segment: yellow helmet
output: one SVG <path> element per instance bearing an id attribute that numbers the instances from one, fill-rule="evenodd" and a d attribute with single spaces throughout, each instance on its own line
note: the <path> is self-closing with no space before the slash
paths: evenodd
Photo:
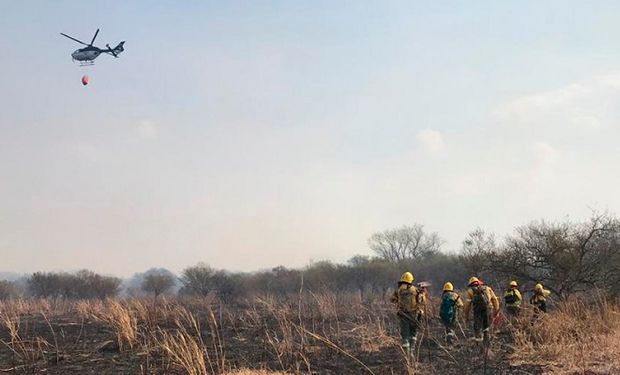
<path id="1" fill-rule="evenodd" d="M 443 287 L 443 291 L 452 291 L 454 290 L 453 285 L 451 282 L 446 282 Z"/>
<path id="2" fill-rule="evenodd" d="M 514 281 L 511 281 L 509 285 L 512 287 L 518 287 L 518 283 L 517 282 L 513 280 Z"/>
<path id="3" fill-rule="evenodd" d="M 534 289 L 536 290 L 540 290 L 542 291 L 544 289 L 542 284 L 541 283 L 537 283 L 539 284 L 536 284 Z"/>
<path id="4" fill-rule="evenodd" d="M 475 283 L 479 283 L 480 282 L 478 278 L 474 276 L 469 279 L 468 285 L 471 285 Z"/>
<path id="5" fill-rule="evenodd" d="M 402 275 L 399 282 L 403 282 L 405 283 L 412 284 L 414 280 L 414 278 L 413 274 L 409 272 L 406 272 L 402 274 Z"/>

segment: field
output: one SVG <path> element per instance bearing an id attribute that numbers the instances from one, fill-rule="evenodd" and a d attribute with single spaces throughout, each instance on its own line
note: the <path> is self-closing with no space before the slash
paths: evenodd
<path id="1" fill-rule="evenodd" d="M 409 362 L 399 345 L 398 326 L 393 308 L 389 303 L 380 299 L 365 303 L 353 296 L 305 293 L 287 298 L 259 297 L 233 303 L 224 303 L 211 299 L 143 299 L 91 301 L 12 300 L 0 303 L 0 372 L 11 374 L 278 374 L 604 374 L 620 374 L 620 310 L 602 299 L 586 306 L 578 301 L 565 302 L 551 313 L 532 322 L 531 311 L 526 310 L 520 320 L 512 323 L 504 321 L 496 325 L 491 346 L 487 353 L 478 343 L 466 338 L 472 334 L 464 321 L 458 333 L 459 342 L 452 347 L 445 347 L 443 330 L 436 316 L 437 301 L 432 299 L 427 312 L 428 319 L 421 326 L 414 360 Z"/>

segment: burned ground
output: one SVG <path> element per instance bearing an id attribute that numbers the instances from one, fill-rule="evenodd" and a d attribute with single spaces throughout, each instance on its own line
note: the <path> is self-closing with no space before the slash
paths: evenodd
<path id="1" fill-rule="evenodd" d="M 306 374 L 539 374 L 555 372 L 571 373 L 571 368 L 527 353 L 528 345 L 538 345 L 527 329 L 515 330 L 509 325 L 498 326 L 488 354 L 479 343 L 466 338 L 472 335 L 464 321 L 458 333 L 459 341 L 452 347 L 446 347 L 442 328 L 431 305 L 426 313 L 430 318 L 421 325 L 414 361 L 408 361 L 399 345 L 397 321 L 392 306 L 381 300 L 364 303 L 350 296 L 342 297 L 330 294 L 283 299 L 265 297 L 232 304 L 209 300 L 117 300 L 76 302 L 36 300 L 7 302 L 2 304 L 2 327 L 0 331 L 0 372 L 19 374 L 220 374 L 243 369 L 276 371 L 281 373 Z M 619 368 L 584 362 L 582 371 L 576 373 L 611 374 Z"/>

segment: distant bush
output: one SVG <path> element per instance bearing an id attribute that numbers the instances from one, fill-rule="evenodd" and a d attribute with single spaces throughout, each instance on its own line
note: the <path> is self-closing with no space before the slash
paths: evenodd
<path id="1" fill-rule="evenodd" d="M 6 280 L 0 280 L 0 300 L 6 300 L 17 297 L 19 293 L 18 289 L 14 283 Z"/>
<path id="2" fill-rule="evenodd" d="M 245 294 L 242 282 L 243 274 L 236 274 L 214 269 L 203 263 L 184 269 L 181 274 L 180 280 L 183 285 L 178 294 L 189 295 L 193 295 L 206 296 L 210 294 L 214 294 L 224 300 L 230 300 L 241 297 Z"/>
<path id="3" fill-rule="evenodd" d="M 145 274 L 141 286 L 142 290 L 149 293 L 153 293 L 156 298 L 163 293 L 167 292 L 169 290 L 175 285 L 176 281 L 176 277 L 171 272 L 164 270 L 154 270 Z"/>
<path id="4" fill-rule="evenodd" d="M 38 272 L 33 274 L 26 280 L 28 293 L 33 297 L 52 298 L 85 299 L 93 299 L 95 298 L 102 299 L 115 296 L 120 292 L 121 279 L 109 276 L 103 276 L 87 270 L 83 270 L 73 274 L 67 273 L 51 273 Z"/>

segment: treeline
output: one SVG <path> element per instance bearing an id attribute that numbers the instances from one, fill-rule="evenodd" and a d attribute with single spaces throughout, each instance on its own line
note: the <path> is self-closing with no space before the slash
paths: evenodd
<path id="1" fill-rule="evenodd" d="M 87 270 L 83 270 L 74 274 L 66 273 L 48 273 L 38 272 L 31 275 L 27 280 L 27 294 L 34 297 L 53 298 L 82 299 L 92 299 L 97 298 L 102 299 L 108 297 L 115 296 L 120 292 L 120 288 L 122 281 L 119 277 L 103 276 Z"/>
<path id="2" fill-rule="evenodd" d="M 317 262 L 301 269 L 293 269 L 280 266 L 267 270 L 249 273 L 233 273 L 200 264 L 186 268 L 178 276 L 165 269 L 152 269 L 123 283 L 121 279 L 88 271 L 73 273 L 35 273 L 18 282 L 0 281 L 0 299 L 10 298 L 18 295 L 49 298 L 102 298 L 121 295 L 139 296 L 168 294 L 208 296 L 212 295 L 225 300 L 238 300 L 256 294 L 288 295 L 302 291 L 317 292 L 356 293 L 363 299 L 382 297 L 394 286 L 401 273 L 406 270 L 413 272 L 417 281 L 427 281 L 437 293 L 445 281 L 452 281 L 457 288 L 465 288 L 468 277 L 475 275 L 497 288 L 502 288 L 512 279 L 518 280 L 523 290 L 531 289 L 539 281 L 560 298 L 579 292 L 595 289 L 602 290 L 612 297 L 618 297 L 620 278 L 620 222 L 614 215 L 594 213 L 589 220 L 582 222 L 557 222 L 535 221 L 515 229 L 513 233 L 500 240 L 493 234 L 480 229 L 472 231 L 457 250 L 449 252 L 442 249 L 444 242 L 438 234 L 425 232 L 423 225 L 405 226 L 373 234 L 367 242 L 374 256 L 356 255 L 343 265 L 325 261 Z"/>

